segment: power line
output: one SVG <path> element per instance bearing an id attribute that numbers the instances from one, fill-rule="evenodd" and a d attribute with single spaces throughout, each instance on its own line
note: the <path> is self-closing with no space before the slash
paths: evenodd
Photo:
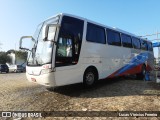
<path id="1" fill-rule="evenodd" d="M 159 33 L 160 35 L 160 33 L 157 32 L 157 33 L 145 35 L 143 36 L 139 36 L 141 37 L 152 36 L 156 35 L 156 37 Z"/>

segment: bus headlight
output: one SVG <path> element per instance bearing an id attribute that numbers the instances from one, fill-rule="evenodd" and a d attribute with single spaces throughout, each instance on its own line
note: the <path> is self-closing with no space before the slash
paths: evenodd
<path id="1" fill-rule="evenodd" d="M 46 74 L 52 72 L 52 69 L 42 69 L 41 72 L 41 74 Z"/>

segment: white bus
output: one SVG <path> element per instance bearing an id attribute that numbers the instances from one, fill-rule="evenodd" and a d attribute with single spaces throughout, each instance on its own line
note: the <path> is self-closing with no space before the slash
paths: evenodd
<path id="1" fill-rule="evenodd" d="M 20 49 L 30 50 L 30 54 L 28 58 L 26 69 L 26 75 L 28 80 L 32 82 L 51 87 L 61 86 L 71 84 L 78 83 L 82 83 L 87 87 L 91 86 L 95 84 L 97 80 L 135 74 L 139 80 L 144 78 L 146 71 L 152 72 L 154 64 L 154 57 L 153 52 L 152 43 L 133 34 L 126 32 L 122 30 L 106 26 L 89 20 L 81 17 L 74 16 L 69 14 L 62 13 L 57 15 L 46 20 L 39 25 L 34 36 L 23 36 L 20 40 Z M 33 40 L 34 44 L 31 49 L 25 47 L 24 43 L 26 38 Z M 26 41 L 29 42 L 29 40 Z"/>

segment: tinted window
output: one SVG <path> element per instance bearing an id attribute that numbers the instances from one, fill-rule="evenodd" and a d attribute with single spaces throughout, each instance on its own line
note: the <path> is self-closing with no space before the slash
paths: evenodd
<path id="1" fill-rule="evenodd" d="M 132 40 L 130 36 L 122 34 L 121 37 L 122 43 L 124 47 L 132 47 Z"/>
<path id="2" fill-rule="evenodd" d="M 6 67 L 6 65 L 2 65 L 2 67 Z"/>
<path id="3" fill-rule="evenodd" d="M 113 45 L 120 46 L 121 45 L 120 34 L 118 32 L 110 30 L 107 30 L 107 38 L 108 44 Z"/>
<path id="4" fill-rule="evenodd" d="M 84 21 L 79 19 L 67 16 L 64 16 L 62 19 L 62 21 L 60 29 L 59 36 L 57 42 L 56 60 L 56 67 L 59 66 L 73 65 L 78 63 L 81 48 L 83 32 Z"/>
<path id="5" fill-rule="evenodd" d="M 2 68 L 8 68 L 8 66 L 6 65 L 1 65 Z"/>
<path id="6" fill-rule="evenodd" d="M 141 49 L 143 50 L 147 50 L 148 46 L 147 47 L 147 42 L 143 40 L 141 40 Z"/>
<path id="7" fill-rule="evenodd" d="M 17 68 L 23 68 L 23 66 L 21 65 L 17 65 Z"/>
<path id="8" fill-rule="evenodd" d="M 136 49 L 140 49 L 141 44 L 140 46 L 140 40 L 137 38 L 133 37 L 132 40 L 133 47 Z"/>
<path id="9" fill-rule="evenodd" d="M 149 51 L 153 51 L 153 48 L 152 43 L 148 42 L 148 49 Z"/>
<path id="10" fill-rule="evenodd" d="M 87 41 L 99 43 L 101 43 L 105 44 L 106 43 L 105 36 L 105 29 L 102 27 L 89 23 L 88 22 L 87 29 L 87 36 L 86 37 Z"/>

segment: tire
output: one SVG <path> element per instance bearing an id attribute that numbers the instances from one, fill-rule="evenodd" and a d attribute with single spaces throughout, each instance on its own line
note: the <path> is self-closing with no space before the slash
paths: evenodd
<path id="1" fill-rule="evenodd" d="M 144 80 L 145 79 L 146 71 L 146 67 L 147 66 L 143 65 L 141 71 L 141 73 L 136 74 L 136 78 L 139 80 Z"/>
<path id="2" fill-rule="evenodd" d="M 98 75 L 96 71 L 97 70 L 95 70 L 91 68 L 90 68 L 86 70 L 83 77 L 83 81 L 84 87 L 89 88 L 89 87 L 93 87 L 98 79 Z"/>

